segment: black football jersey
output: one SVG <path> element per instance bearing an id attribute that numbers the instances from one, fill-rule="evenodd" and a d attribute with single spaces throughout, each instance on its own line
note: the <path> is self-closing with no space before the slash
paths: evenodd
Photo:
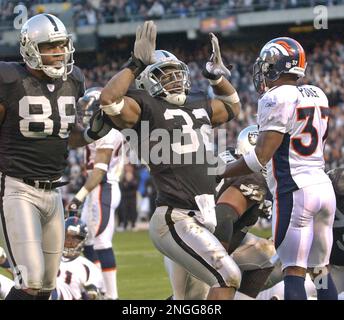
<path id="1" fill-rule="evenodd" d="M 79 68 L 75 67 L 65 82 L 61 79 L 42 80 L 35 77 L 29 72 L 24 63 L 14 63 L 0 62 L 0 103 L 5 107 L 6 113 L 5 118 L 0 128 L 0 171 L 9 176 L 20 178 L 37 179 L 42 180 L 55 179 L 61 176 L 65 167 L 68 154 L 67 147 L 69 134 L 76 121 L 76 104 L 78 100 L 84 93 L 84 77 Z"/>
<path id="2" fill-rule="evenodd" d="M 183 107 L 171 104 L 159 98 L 153 98 L 143 90 L 130 89 L 126 95 L 134 99 L 141 106 L 141 117 L 133 129 L 137 132 L 139 141 L 132 141 L 128 140 L 132 148 L 137 150 L 139 158 L 149 165 L 158 192 L 157 199 L 157 206 L 165 205 L 180 208 L 198 210 L 194 197 L 203 194 L 214 194 L 216 185 L 215 176 L 216 159 L 213 154 L 213 150 L 209 136 L 211 129 L 212 110 L 207 96 L 202 93 L 190 93 Z"/>
<path id="3" fill-rule="evenodd" d="M 337 194 L 336 195 L 337 206 L 335 218 L 333 226 L 333 244 L 330 259 L 330 263 L 335 265 L 344 266 L 344 197 Z"/>

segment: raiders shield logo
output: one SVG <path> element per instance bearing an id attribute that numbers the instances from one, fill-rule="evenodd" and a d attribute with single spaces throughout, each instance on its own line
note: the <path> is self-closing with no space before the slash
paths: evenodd
<path id="1" fill-rule="evenodd" d="M 256 145 L 257 140 L 259 133 L 260 132 L 254 131 L 253 132 L 249 132 L 248 135 L 248 139 L 250 144 L 254 146 L 255 145 Z"/>
<path id="2" fill-rule="evenodd" d="M 55 89 L 55 85 L 53 84 L 47 84 L 47 87 L 50 92 L 53 92 Z"/>

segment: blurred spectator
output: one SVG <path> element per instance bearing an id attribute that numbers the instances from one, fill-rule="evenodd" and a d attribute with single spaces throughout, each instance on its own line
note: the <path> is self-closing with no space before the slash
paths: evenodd
<path id="1" fill-rule="evenodd" d="M 165 11 L 164 7 L 159 1 L 155 1 L 151 8 L 148 10 L 147 15 L 149 18 L 154 19 L 158 19 L 162 18 L 165 13 Z"/>
<path id="2" fill-rule="evenodd" d="M 132 164 L 127 164 L 124 168 L 124 172 L 122 180 L 120 183 L 120 187 L 122 194 L 121 202 L 118 210 L 119 218 L 119 227 L 126 230 L 128 226 L 130 230 L 135 230 L 136 223 L 137 217 L 137 198 L 138 180 L 135 174 L 135 168 Z"/>
<path id="3" fill-rule="evenodd" d="M 4 0 L 0 2 L 0 21 L 7 21 L 9 22 L 13 20 L 13 9 L 15 5 L 21 3 L 27 6 L 28 10 L 32 12 L 30 16 L 39 12 L 46 12 L 46 5 L 52 3 L 62 3 L 67 2 L 72 4 L 76 19 L 76 26 L 90 25 L 94 25 L 98 23 L 108 23 L 138 20 L 142 20 L 147 18 L 158 19 L 180 18 L 197 16 L 203 18 L 210 16 L 226 15 L 235 13 L 264 10 L 276 10 L 291 9 L 299 7 L 312 7 L 319 4 L 330 6 L 338 4 L 343 4 L 344 0 L 284 0 L 280 1 L 272 0 L 197 0 L 195 1 L 187 0 L 103 0 L 34 0 L 30 1 L 26 0 L 18 1 Z M 36 7 L 34 14 L 32 8 L 37 5 L 41 7 Z"/>

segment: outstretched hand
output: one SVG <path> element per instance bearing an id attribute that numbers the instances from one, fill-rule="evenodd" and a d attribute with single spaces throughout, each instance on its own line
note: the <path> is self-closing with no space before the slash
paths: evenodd
<path id="1" fill-rule="evenodd" d="M 206 64 L 206 67 L 203 73 L 203 74 L 206 78 L 211 79 L 213 80 L 218 79 L 222 76 L 228 77 L 232 76 L 230 70 L 232 69 L 232 65 L 230 65 L 228 69 L 224 64 L 222 58 L 218 39 L 213 33 L 209 33 L 212 47 L 212 54 L 209 60 Z"/>
<path id="2" fill-rule="evenodd" d="M 141 61 L 144 65 L 148 65 L 152 64 L 156 62 L 154 54 L 156 47 L 156 43 L 157 29 L 155 23 L 152 21 L 146 21 L 143 25 L 138 26 L 136 33 L 136 37 L 134 47 L 134 56 Z"/>

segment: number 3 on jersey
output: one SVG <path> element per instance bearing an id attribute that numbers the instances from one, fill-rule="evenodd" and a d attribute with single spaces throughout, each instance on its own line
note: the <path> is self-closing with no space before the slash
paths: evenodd
<path id="1" fill-rule="evenodd" d="M 178 116 L 183 118 L 186 124 L 182 126 L 182 135 L 186 134 L 189 135 L 191 142 L 183 145 L 181 142 L 175 142 L 171 144 L 172 150 L 178 154 L 183 154 L 197 152 L 197 151 L 201 144 L 198 137 L 197 131 L 193 128 L 194 124 L 193 120 L 189 114 L 182 110 L 178 109 L 166 109 L 164 116 L 166 120 L 170 120 Z M 213 150 L 213 147 L 209 137 L 210 136 L 211 128 L 209 124 L 204 124 L 200 127 L 199 131 L 202 137 L 203 142 L 206 150 L 210 151 Z M 203 117 L 209 119 L 208 115 L 203 108 L 193 110 L 192 114 L 196 119 L 200 119 Z"/>
<path id="2" fill-rule="evenodd" d="M 19 116 L 24 119 L 19 121 L 20 132 L 27 138 L 43 138 L 53 134 L 54 121 L 49 118 L 52 114 L 52 108 L 49 100 L 43 96 L 24 96 L 19 102 Z M 71 105 L 74 110 L 75 108 L 75 98 L 72 96 L 60 96 L 57 101 L 59 114 L 60 118 L 60 129 L 58 133 L 59 137 L 63 139 L 68 138 L 68 125 L 75 123 L 75 115 L 66 115 L 66 109 L 67 105 Z M 38 114 L 34 114 L 30 113 L 30 106 L 34 105 L 40 105 L 42 111 Z"/>
<path id="3" fill-rule="evenodd" d="M 303 156 L 309 156 L 313 154 L 317 148 L 319 140 L 318 131 L 313 124 L 314 119 L 315 107 L 304 107 L 296 109 L 297 115 L 297 121 L 302 121 L 306 122 L 301 133 L 302 134 L 309 134 L 311 137 L 309 144 L 305 145 L 302 141 L 302 137 L 296 137 L 292 138 L 292 145 L 295 151 L 299 154 Z M 326 107 L 320 107 L 321 119 L 325 119 L 328 123 L 328 116 L 329 117 L 330 113 L 330 109 Z M 326 140 L 328 131 L 328 124 L 327 122 L 325 133 L 322 138 L 323 141 Z"/>

